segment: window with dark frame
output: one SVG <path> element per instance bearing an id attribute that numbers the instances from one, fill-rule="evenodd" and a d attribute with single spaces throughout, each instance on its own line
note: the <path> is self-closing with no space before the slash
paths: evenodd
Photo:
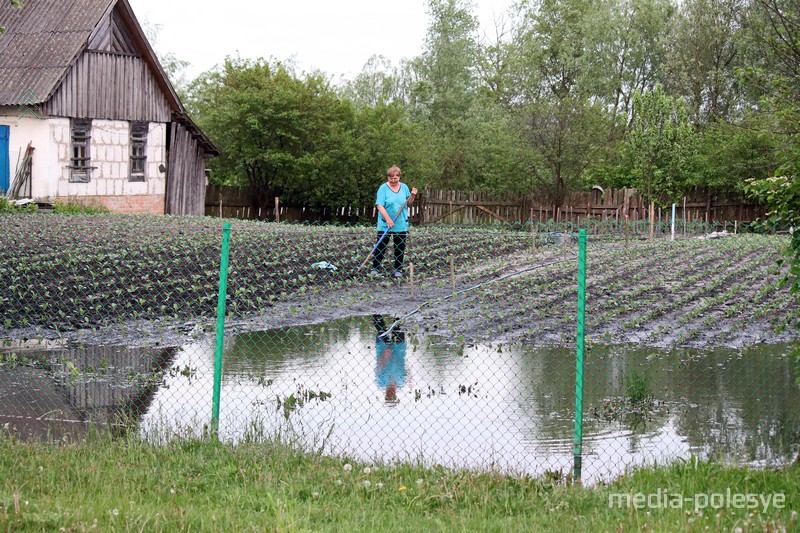
<path id="1" fill-rule="evenodd" d="M 145 181 L 146 155 L 146 146 L 148 130 L 148 122 L 132 122 L 130 132 L 130 172 L 129 181 L 140 182 Z"/>
<path id="2" fill-rule="evenodd" d="M 81 183 L 88 183 L 91 178 L 91 156 L 90 152 L 91 136 L 91 119 L 72 119 L 71 124 L 71 137 L 70 182 Z"/>

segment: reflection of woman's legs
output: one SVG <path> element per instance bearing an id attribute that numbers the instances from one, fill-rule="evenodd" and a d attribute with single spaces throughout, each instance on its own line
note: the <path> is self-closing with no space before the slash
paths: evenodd
<path id="1" fill-rule="evenodd" d="M 373 257 L 373 269 L 377 270 L 380 269 L 389 240 L 389 233 L 380 232 L 378 235 L 377 247 L 376 248 Z"/>
<path id="2" fill-rule="evenodd" d="M 376 334 L 379 338 L 386 331 L 386 327 L 383 315 L 377 314 L 373 314 L 372 317 L 374 325 L 376 329 Z"/>
<path id="3" fill-rule="evenodd" d="M 404 255 L 406 244 L 407 232 L 398 233 L 393 233 L 394 259 L 393 267 L 395 272 L 402 272 L 403 266 Z"/>

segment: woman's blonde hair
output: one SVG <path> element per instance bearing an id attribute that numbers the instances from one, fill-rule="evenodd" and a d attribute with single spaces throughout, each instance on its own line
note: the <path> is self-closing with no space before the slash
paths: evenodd
<path id="1" fill-rule="evenodd" d="M 392 165 L 387 171 L 387 177 L 388 177 L 396 172 L 398 176 L 401 176 L 401 171 L 399 167 L 396 165 Z"/>

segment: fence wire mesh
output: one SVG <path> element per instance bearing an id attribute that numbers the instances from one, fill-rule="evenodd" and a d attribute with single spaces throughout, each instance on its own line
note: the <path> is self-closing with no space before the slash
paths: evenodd
<path id="1" fill-rule="evenodd" d="M 376 274 L 369 256 L 378 236 L 373 226 L 309 225 L 230 220 L 230 249 L 223 246 L 223 221 L 209 218 L 32 214 L 3 216 L 0 352 L 0 426 L 19 437 L 64 440 L 82 438 L 94 425 L 156 441 L 203 436 L 214 430 L 224 441 L 281 440 L 311 451 L 352 456 L 369 461 L 418 461 L 465 468 L 488 468 L 567 479 L 573 471 L 576 430 L 576 393 L 582 393 L 582 474 L 585 481 L 608 479 L 632 467 L 698 456 L 759 465 L 790 462 L 800 449 L 800 399 L 791 354 L 800 315 L 798 303 L 781 280 L 789 267 L 781 262 L 789 238 L 785 232 L 744 224 L 682 225 L 598 221 L 471 227 L 439 226 L 411 227 L 399 278 L 390 245 Z M 576 391 L 577 229 L 588 232 L 584 387 Z M 229 253 L 223 316 L 218 314 L 222 253 Z"/>

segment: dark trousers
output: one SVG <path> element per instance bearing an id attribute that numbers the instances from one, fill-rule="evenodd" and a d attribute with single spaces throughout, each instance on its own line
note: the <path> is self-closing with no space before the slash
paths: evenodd
<path id="1" fill-rule="evenodd" d="M 393 265 L 394 271 L 402 271 L 404 255 L 406 244 L 407 232 L 399 232 L 395 233 L 391 232 L 385 233 L 381 232 L 377 235 L 378 241 L 373 258 L 373 268 L 377 270 L 381 268 L 381 265 L 391 237 L 393 244 L 394 260 Z"/>

